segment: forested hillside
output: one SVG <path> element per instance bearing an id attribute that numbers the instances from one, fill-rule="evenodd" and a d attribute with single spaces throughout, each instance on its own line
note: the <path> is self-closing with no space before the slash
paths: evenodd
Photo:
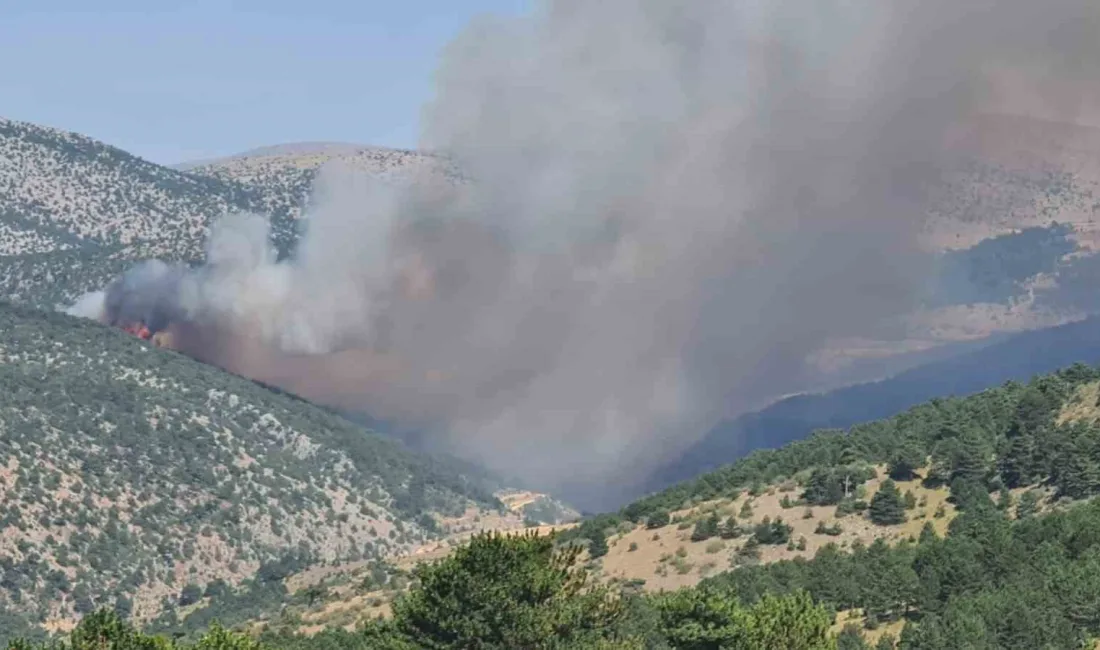
<path id="1" fill-rule="evenodd" d="M 1089 496 L 1097 485 L 1082 489 L 1070 468 L 1079 467 L 1088 475 L 1088 462 L 1100 462 L 1100 447 L 1093 448 L 1094 420 L 1081 421 L 1062 412 L 1090 414 L 1097 404 L 1086 404 L 1100 378 L 1100 370 L 1079 363 L 1054 374 L 1042 376 L 1026 383 L 1011 381 L 997 388 L 964 397 L 936 398 L 891 418 L 857 425 L 845 430 L 819 430 L 807 438 L 773 450 L 759 450 L 734 463 L 635 502 L 622 510 L 621 517 L 640 522 L 652 513 L 692 501 L 706 500 L 756 484 L 768 484 L 816 468 L 844 468 L 858 463 L 895 465 L 906 459 L 907 466 L 916 468 L 931 460 L 930 481 L 951 485 L 963 478 L 962 488 L 977 482 L 990 486 L 1021 487 L 1041 478 L 1066 495 L 1077 497 Z"/>
<path id="2" fill-rule="evenodd" d="M 904 648 L 1003 647 L 1067 647 L 1100 634 L 1095 597 L 1100 591 L 1100 505 L 1090 500 L 1100 492 L 1100 369 L 1078 365 L 1026 383 L 1013 382 L 967 397 L 936 399 L 891 418 L 840 430 L 825 430 L 776 450 L 757 451 L 738 462 L 633 503 L 616 514 L 594 517 L 563 537 L 587 541 L 599 556 L 641 527 L 651 528 L 655 539 L 666 536 L 666 525 L 693 531 L 693 540 L 726 539 L 734 571 L 713 576 L 703 584 L 750 603 L 761 595 L 804 588 L 832 610 L 859 610 L 870 627 L 896 622 Z M 750 526 L 716 517 L 712 504 L 746 495 L 761 495 L 776 489 L 788 491 L 789 519 L 799 518 L 804 508 L 832 505 L 836 514 L 813 532 L 823 538 L 869 522 L 883 532 L 840 545 L 826 543 L 810 556 L 786 523 Z M 894 480 L 945 492 L 949 500 L 934 515 L 895 487 Z M 760 562 L 760 550 L 778 542 L 792 551 L 777 562 Z M 908 520 L 918 526 L 909 540 L 890 533 L 891 528 Z M 943 540 L 935 522 L 946 515 L 950 522 Z"/>
<path id="3" fill-rule="evenodd" d="M 390 619 L 305 635 L 270 627 L 253 641 L 240 637 L 235 642 L 274 648 L 464 648 L 477 639 L 486 648 L 883 648 L 934 650 L 961 648 L 1083 648 L 1100 638 L 1100 503 L 1092 498 L 1100 491 L 1100 369 L 1076 364 L 1058 373 L 960 398 L 936 399 L 896 416 L 843 431 L 825 431 L 777 450 L 761 451 L 726 468 L 636 502 L 619 513 L 597 517 L 554 538 L 481 536 L 444 559 L 414 569 L 410 588 L 394 602 Z M 710 543 L 729 564 L 699 583 L 670 592 L 648 594 L 645 582 L 607 580 L 607 558 L 645 551 L 638 542 L 622 552 L 617 549 L 639 531 L 655 541 L 689 530 L 693 543 Z M 794 537 L 784 516 L 743 524 L 753 513 L 720 518 L 712 505 L 734 497 L 759 506 L 769 493 L 782 495 L 793 521 L 803 510 L 831 509 L 830 523 L 821 520 L 813 542 Z M 933 514 L 909 492 L 918 488 L 948 495 Z M 873 531 L 869 540 L 838 541 L 849 528 Z M 777 559 L 769 549 L 786 547 L 789 559 Z M 310 598 L 329 599 L 321 588 L 305 592 Z M 887 535 L 903 526 L 909 535 Z"/>
<path id="4" fill-rule="evenodd" d="M 2 304 L 0 316 L 0 494 L 0 605 L 8 619 L 63 629 L 71 618 L 106 604 L 144 621 L 168 614 L 200 597 L 257 585 L 321 561 L 380 558 L 439 533 L 440 516 L 464 513 L 468 507 L 501 508 L 488 479 L 448 460 L 418 454 L 300 400 L 149 345 L 119 331 L 58 314 Z"/>

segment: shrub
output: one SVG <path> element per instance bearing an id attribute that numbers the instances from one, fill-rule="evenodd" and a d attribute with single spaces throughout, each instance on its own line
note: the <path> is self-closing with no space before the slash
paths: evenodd
<path id="1" fill-rule="evenodd" d="M 768 544 L 775 545 L 786 544 L 790 539 L 792 527 L 783 522 L 782 518 L 778 518 L 773 522 L 769 517 L 765 517 L 763 521 L 754 528 L 753 538 L 760 544 Z"/>
<path id="2" fill-rule="evenodd" d="M 654 529 L 666 526 L 670 523 L 670 516 L 668 512 L 663 510 L 655 512 L 648 517 L 646 523 L 646 527 L 649 529 Z"/>

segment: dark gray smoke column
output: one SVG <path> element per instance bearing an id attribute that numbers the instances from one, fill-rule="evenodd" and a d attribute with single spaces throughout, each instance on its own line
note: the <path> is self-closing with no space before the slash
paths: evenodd
<path id="1" fill-rule="evenodd" d="M 448 152 L 473 183 L 454 193 L 427 186 L 389 194 L 342 174 L 327 175 L 298 258 L 276 265 L 264 249 L 262 229 L 245 221 L 215 233 L 216 270 L 186 280 L 186 314 L 199 327 L 190 338 L 209 360 L 318 399 L 437 430 L 440 444 L 547 487 L 635 477 L 657 458 L 689 444 L 717 419 L 803 385 L 807 357 L 838 337 L 882 335 L 910 307 L 927 271 L 918 245 L 927 188 L 952 161 L 948 135 L 987 103 L 986 76 L 1000 70 L 1039 70 L 1062 89 L 1093 72 L 1100 3 L 1082 0 L 933 0 L 909 1 L 558 0 L 541 4 L 534 16 L 479 21 L 446 50 L 438 80 L 438 96 L 425 113 L 424 146 Z M 1050 98 L 1070 114 L 1078 98 L 1061 93 Z"/>

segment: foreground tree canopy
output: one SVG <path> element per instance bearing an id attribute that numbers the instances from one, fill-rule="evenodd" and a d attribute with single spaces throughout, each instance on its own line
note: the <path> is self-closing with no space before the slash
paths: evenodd
<path id="1" fill-rule="evenodd" d="M 590 583 L 587 573 L 577 562 L 582 548 L 576 545 L 556 546 L 553 536 L 484 534 L 442 561 L 420 567 L 416 572 L 419 584 L 395 603 L 393 619 L 365 623 L 357 632 L 330 631 L 311 637 L 280 635 L 256 639 L 215 626 L 191 644 L 140 632 L 123 621 L 116 612 L 99 611 L 85 618 L 67 640 L 37 645 L 23 641 L 12 642 L 11 650 L 223 650 L 373 648 L 391 650 L 431 649 L 536 650 L 544 649 L 619 650 L 655 648 L 766 650 L 776 648 L 795 650 L 825 650 L 836 647 L 828 633 L 833 616 L 803 592 L 763 600 L 748 606 L 717 590 L 684 590 L 655 597 L 627 597 Z"/>

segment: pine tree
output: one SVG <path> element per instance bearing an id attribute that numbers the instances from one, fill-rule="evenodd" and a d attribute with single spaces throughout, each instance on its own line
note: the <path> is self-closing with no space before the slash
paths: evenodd
<path id="1" fill-rule="evenodd" d="M 1035 515 L 1038 511 L 1040 498 L 1037 492 L 1033 490 L 1029 490 L 1022 495 L 1016 508 L 1016 519 L 1023 519 Z"/>
<path id="2" fill-rule="evenodd" d="M 806 483 L 803 499 L 808 503 L 816 505 L 828 505 L 835 504 L 844 498 L 844 487 L 831 470 L 819 468 L 814 470 Z"/>
<path id="3" fill-rule="evenodd" d="M 926 521 L 922 527 L 918 541 L 919 544 L 925 544 L 940 539 L 931 522 Z"/>
<path id="4" fill-rule="evenodd" d="M 919 579 L 912 566 L 911 558 L 907 554 L 894 552 L 883 538 L 878 538 L 867 549 L 862 561 L 867 570 L 866 577 L 863 583 L 864 593 L 864 612 L 868 619 L 877 621 L 894 620 L 908 613 L 910 605 L 916 600 L 920 585 Z"/>
<path id="5" fill-rule="evenodd" d="M 1035 442 L 1033 436 L 1025 434 L 1012 438 L 1008 449 L 1000 461 L 999 466 L 999 473 L 1006 486 L 1010 488 L 1022 487 L 1031 484 L 1039 473 L 1035 451 Z"/>
<path id="6" fill-rule="evenodd" d="M 872 522 L 879 525 L 890 525 L 899 524 L 905 521 L 904 504 L 900 492 L 892 479 L 886 479 L 872 499 L 870 504 L 869 515 Z"/>
<path id="7" fill-rule="evenodd" d="M 917 469 L 924 465 L 925 460 L 924 455 L 916 446 L 910 443 L 904 443 L 892 456 L 888 464 L 888 473 L 890 477 L 896 480 L 907 480 L 912 479 Z"/>
<path id="8" fill-rule="evenodd" d="M 954 450 L 950 479 L 953 481 L 960 478 L 971 481 L 980 482 L 984 481 L 989 468 L 990 455 L 985 443 L 977 433 L 967 433 L 960 437 Z"/>
<path id="9" fill-rule="evenodd" d="M 609 549 L 605 535 L 600 534 L 594 536 L 589 545 L 589 556 L 594 559 L 605 556 L 609 551 Z"/>
<path id="10" fill-rule="evenodd" d="M 746 607 L 735 598 L 707 589 L 673 591 L 656 597 L 655 603 L 668 644 L 661 643 L 661 647 L 688 648 L 724 648 L 804 650 L 831 650 L 837 647 L 829 632 L 833 616 L 823 607 L 815 604 L 809 595 L 802 591 L 780 596 L 766 594 L 752 606 Z"/>
<path id="11" fill-rule="evenodd" d="M 773 521 L 769 517 L 765 517 L 754 529 L 754 533 L 753 537 L 759 544 L 769 544 L 776 545 L 785 544 L 789 541 L 793 528 L 785 523 L 780 517 Z"/>
<path id="12" fill-rule="evenodd" d="M 691 537 L 691 541 L 696 542 L 703 541 L 718 535 L 720 530 L 720 520 L 717 513 L 713 513 L 708 517 L 697 521 Z"/>
<path id="13" fill-rule="evenodd" d="M 1057 400 L 1053 399 L 1037 387 L 1033 385 L 1025 389 L 1021 394 L 1017 403 L 1014 426 L 1018 430 L 1024 434 L 1037 434 L 1053 420 L 1054 413 L 1059 405 Z"/>
<path id="14" fill-rule="evenodd" d="M 960 478 L 953 480 L 950 486 L 950 498 L 960 510 L 993 508 L 994 505 L 984 485 L 975 481 Z"/>
<path id="15" fill-rule="evenodd" d="M 580 546 L 556 547 L 553 537 L 532 535 L 512 536 L 491 533 L 474 537 L 471 542 L 440 562 L 420 565 L 414 572 L 420 586 L 393 604 L 393 622 L 398 632 L 411 643 L 402 647 L 441 648 L 562 648 L 623 647 L 612 644 L 618 622 L 624 614 L 624 603 L 603 587 L 591 583 L 586 572 L 578 566 Z"/>
<path id="16" fill-rule="evenodd" d="M 731 515 L 720 528 L 719 535 L 724 539 L 733 539 L 738 537 L 742 534 L 742 530 L 735 517 Z"/>
<path id="17" fill-rule="evenodd" d="M 859 626 L 853 623 L 848 623 L 836 637 L 837 646 L 837 650 L 870 650 L 870 647 L 861 634 Z"/>
<path id="18" fill-rule="evenodd" d="M 1063 494 L 1072 498 L 1085 498 L 1095 493 L 1100 485 L 1100 465 L 1090 457 L 1080 454 L 1073 454 L 1069 459 L 1067 465 L 1059 478 L 1059 491 Z"/>

